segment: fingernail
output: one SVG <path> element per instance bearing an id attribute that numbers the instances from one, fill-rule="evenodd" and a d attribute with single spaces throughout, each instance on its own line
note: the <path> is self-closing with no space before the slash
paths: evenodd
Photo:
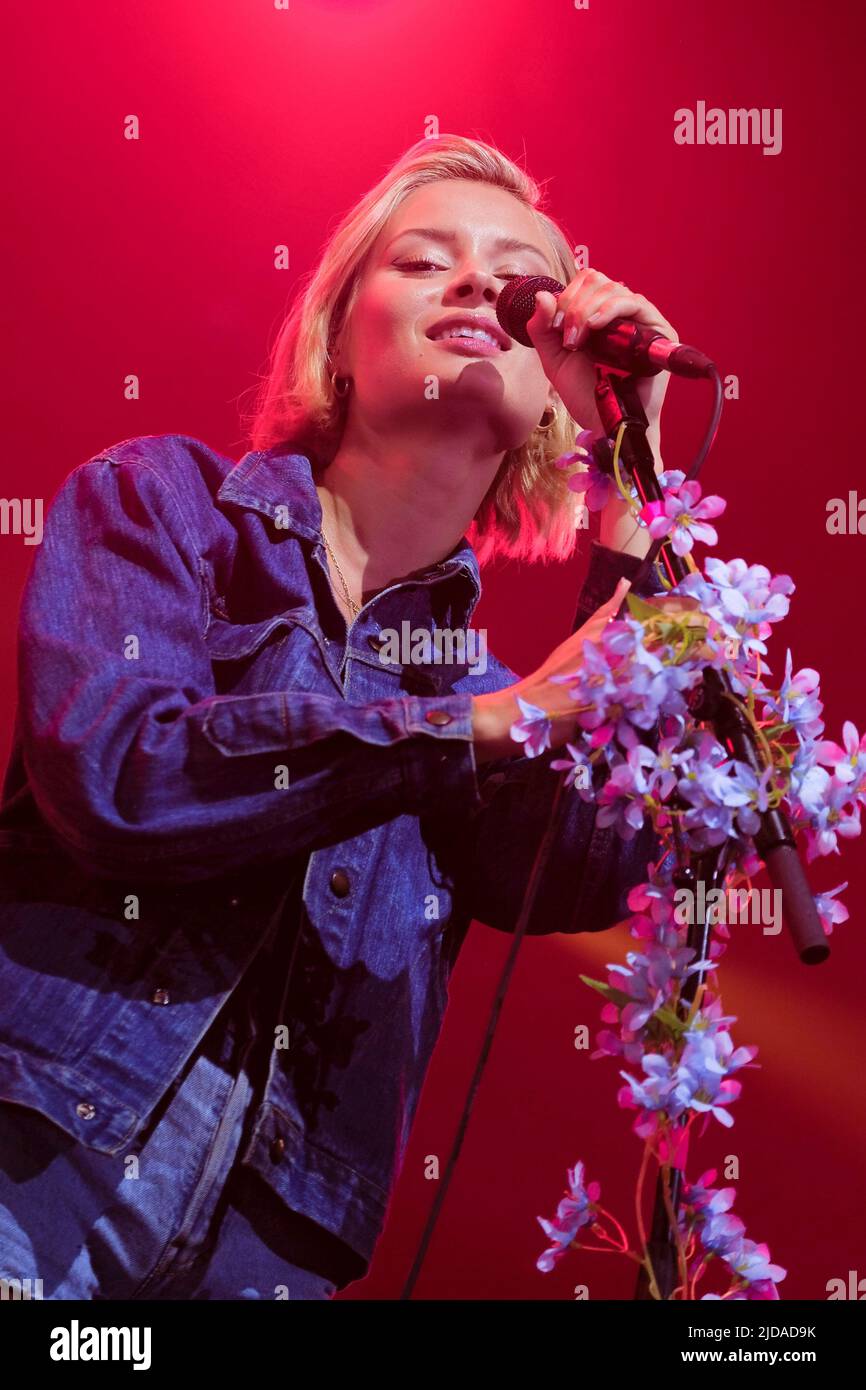
<path id="1" fill-rule="evenodd" d="M 555 328 L 560 326 L 564 319 L 564 310 L 559 310 L 555 315 L 551 326 Z"/>
<path id="2" fill-rule="evenodd" d="M 564 347 L 569 348 L 574 346 L 577 341 L 579 330 L 576 326 L 571 326 L 564 336 L 563 341 Z"/>
<path id="3" fill-rule="evenodd" d="M 598 319 L 601 315 L 603 311 L 602 310 L 598 310 L 587 318 L 586 323 L 592 323 Z"/>

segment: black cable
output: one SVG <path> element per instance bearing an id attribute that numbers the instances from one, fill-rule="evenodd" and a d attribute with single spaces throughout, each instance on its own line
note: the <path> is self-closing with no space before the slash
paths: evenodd
<path id="1" fill-rule="evenodd" d="M 709 374 L 713 384 L 714 391 L 713 404 L 710 421 L 703 440 L 690 470 L 686 475 L 686 480 L 691 480 L 696 478 L 714 442 L 718 429 L 723 406 L 723 390 L 721 378 L 715 364 L 711 364 L 711 369 Z"/>
<path id="2" fill-rule="evenodd" d="M 519 918 L 514 930 L 512 943 L 492 1005 L 487 1029 L 470 1084 L 453 1145 L 422 1236 L 417 1253 L 400 1299 L 409 1299 L 424 1259 L 437 1219 L 445 1198 L 468 1124 L 469 1116 L 492 1045 L 493 1037 L 518 953 L 558 828 L 559 812 L 563 803 L 562 792 L 568 773 L 565 769 L 560 774 L 553 801 L 549 820 L 533 863 Z"/>
<path id="3" fill-rule="evenodd" d="M 713 403 L 710 420 L 701 444 L 689 471 L 685 475 L 685 481 L 695 480 L 716 438 L 723 406 L 723 389 L 720 375 L 715 365 L 711 364 L 710 378 L 713 383 Z M 635 592 L 648 576 L 654 564 L 665 538 L 659 538 L 652 543 L 633 579 L 631 589 Z"/>

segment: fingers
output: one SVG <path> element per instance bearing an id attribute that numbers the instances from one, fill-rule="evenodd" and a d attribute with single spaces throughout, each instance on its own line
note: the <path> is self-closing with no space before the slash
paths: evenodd
<path id="1" fill-rule="evenodd" d="M 677 333 L 646 297 L 624 290 L 619 285 L 611 285 L 592 298 L 586 307 L 586 317 L 574 342 L 569 345 L 564 341 L 562 346 L 579 347 L 590 331 L 595 331 L 605 327 L 615 318 L 630 318 L 661 333 L 666 337 L 678 342 Z"/>
<path id="2" fill-rule="evenodd" d="M 608 293 L 618 287 L 609 278 L 593 268 L 586 268 L 578 273 L 559 295 L 557 301 L 557 312 L 553 321 L 562 333 L 563 347 L 576 347 L 587 332 L 586 323 L 594 301 L 602 294 Z"/>
<path id="3" fill-rule="evenodd" d="M 545 311 L 545 320 L 553 318 L 558 308 L 558 301 L 556 296 L 550 291 L 538 291 L 535 296 L 536 310 L 539 306 Z"/>
<path id="4" fill-rule="evenodd" d="M 562 333 L 562 347 L 573 351 L 581 347 L 589 332 L 606 327 L 615 317 L 631 318 L 656 330 L 674 341 L 678 341 L 677 334 L 658 309 L 644 296 L 633 292 L 621 282 L 612 280 L 595 269 L 588 268 L 579 272 L 558 297 L 551 325 Z"/>
<path id="5" fill-rule="evenodd" d="M 582 643 L 586 640 L 597 641 L 607 623 L 614 620 L 632 582 L 623 576 L 618 583 L 611 597 L 602 604 L 580 628 L 567 639 L 564 646 L 582 652 Z"/>
<path id="6" fill-rule="evenodd" d="M 579 637 L 585 638 L 590 630 L 600 629 L 616 615 L 630 587 L 631 582 L 628 578 L 624 577 L 619 580 L 613 593 L 568 640 L 572 641 Z"/>
<path id="7" fill-rule="evenodd" d="M 596 611 L 584 626 L 578 631 L 583 639 L 598 640 L 605 626 L 616 618 L 619 609 L 630 587 L 630 580 L 622 578 L 618 583 L 611 597 L 602 605 Z"/>
<path id="8" fill-rule="evenodd" d="M 617 611 L 631 586 L 631 582 L 627 577 L 623 576 L 619 580 L 613 593 L 610 598 L 598 611 L 603 612 L 610 610 Z"/>
<path id="9" fill-rule="evenodd" d="M 557 297 L 550 291 L 539 291 L 535 297 L 535 309 L 526 326 L 528 334 L 534 346 L 542 353 L 560 353 L 563 347 L 561 331 L 553 325 L 558 306 Z"/>
<path id="10" fill-rule="evenodd" d="M 534 673 L 516 686 L 508 687 L 511 694 L 518 693 L 531 702 L 540 705 L 557 724 L 575 719 L 572 698 L 563 685 L 551 680 L 552 676 L 570 675 L 584 662 L 583 643 L 587 641 L 594 643 L 599 641 L 607 623 L 615 619 L 617 612 L 632 582 L 624 576 L 618 583 L 612 595 L 582 626 L 555 649 Z"/>

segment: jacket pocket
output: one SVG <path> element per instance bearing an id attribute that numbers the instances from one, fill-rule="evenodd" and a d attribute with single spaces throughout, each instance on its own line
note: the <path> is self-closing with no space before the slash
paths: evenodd
<path id="1" fill-rule="evenodd" d="M 81 897 L 90 899 L 89 904 L 36 900 L 0 903 L 0 1042 L 62 1062 L 68 1060 L 71 1040 L 83 1029 L 94 1026 L 98 1014 L 101 1022 L 118 1002 L 112 1000 L 112 989 L 133 988 L 157 942 L 142 924 L 120 920 L 99 910 L 105 886 L 95 883 Z"/>
<path id="2" fill-rule="evenodd" d="M 324 657 L 317 631 L 303 620 L 303 614 L 283 613 L 255 623 L 237 624 L 218 619 L 212 622 L 205 639 L 214 676 L 216 694 L 253 694 L 294 687 L 312 690 L 321 688 Z"/>
<path id="3" fill-rule="evenodd" d="M 294 626 L 293 620 L 282 613 L 258 622 L 242 624 L 234 623 L 218 618 L 212 621 L 206 637 L 206 643 L 212 661 L 227 661 L 240 660 L 257 652 L 270 637 L 272 633 L 285 633 Z"/>

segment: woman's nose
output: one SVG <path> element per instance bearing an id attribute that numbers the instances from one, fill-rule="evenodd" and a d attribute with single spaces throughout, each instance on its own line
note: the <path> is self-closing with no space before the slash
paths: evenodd
<path id="1" fill-rule="evenodd" d="M 454 292 L 462 298 L 480 295 L 491 302 L 495 301 L 502 287 L 494 275 L 480 268 L 475 270 L 469 270 L 463 273 L 453 286 Z"/>

